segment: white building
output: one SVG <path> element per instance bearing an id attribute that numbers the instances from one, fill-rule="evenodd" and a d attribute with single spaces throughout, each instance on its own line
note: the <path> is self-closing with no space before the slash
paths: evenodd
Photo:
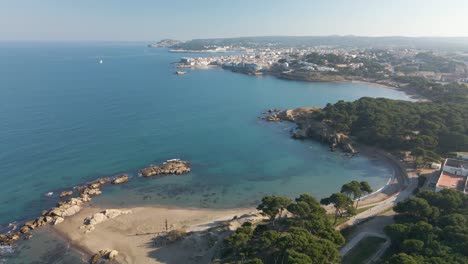
<path id="1" fill-rule="evenodd" d="M 468 161 L 464 161 L 455 159 L 446 159 L 442 167 L 436 186 L 435 190 L 438 191 L 445 189 L 453 189 L 458 190 L 464 193 L 468 192 L 467 191 L 468 181 Z"/>
<path id="2" fill-rule="evenodd" d="M 468 176 L 468 161 L 464 161 L 455 159 L 449 159 L 446 159 L 443 165 L 443 171 L 448 172 L 455 175 L 466 176 Z"/>
<path id="3" fill-rule="evenodd" d="M 468 160 L 468 152 L 456 152 L 455 155 L 456 153 L 456 158 L 466 160 Z"/>

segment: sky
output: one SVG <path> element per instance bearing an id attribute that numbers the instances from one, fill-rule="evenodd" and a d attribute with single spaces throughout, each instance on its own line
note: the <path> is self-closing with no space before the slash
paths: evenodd
<path id="1" fill-rule="evenodd" d="M 170 38 L 185 40 L 196 38 L 218 38 L 223 37 L 288 35 L 293 36 L 353 35 L 366 36 L 468 36 L 468 0 L 286 0 L 117 0 L 0 0 L 0 40 L 80 41 L 146 41 Z"/>

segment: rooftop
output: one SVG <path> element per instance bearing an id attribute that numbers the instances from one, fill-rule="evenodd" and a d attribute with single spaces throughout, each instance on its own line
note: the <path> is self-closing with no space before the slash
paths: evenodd
<path id="1" fill-rule="evenodd" d="M 445 188 L 456 189 L 463 192 L 465 188 L 465 185 L 467 177 L 453 174 L 443 171 L 442 171 L 436 186 L 440 188 Z"/>
<path id="2" fill-rule="evenodd" d="M 447 166 L 459 168 L 463 168 L 468 169 L 468 161 L 464 161 L 455 159 L 447 159 L 446 163 L 444 164 Z"/>

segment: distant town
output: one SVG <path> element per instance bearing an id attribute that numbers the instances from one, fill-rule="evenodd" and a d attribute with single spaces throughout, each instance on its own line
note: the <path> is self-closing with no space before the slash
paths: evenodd
<path id="1" fill-rule="evenodd" d="M 456 53 L 438 52 L 410 49 L 350 49 L 326 47 L 299 48 L 269 48 L 251 49 L 245 48 L 241 54 L 237 54 L 209 57 L 183 57 L 177 65 L 181 67 L 195 67 L 219 66 L 233 71 L 256 75 L 267 74 L 272 74 L 278 77 L 311 81 L 333 80 L 338 81 L 345 80 L 360 80 L 378 82 L 388 85 L 398 87 L 406 82 L 401 77 L 420 79 L 437 82 L 442 84 L 455 83 L 468 83 L 468 68 L 466 64 L 468 53 Z M 234 49 L 231 47 L 218 47 L 212 51 L 225 52 Z"/>

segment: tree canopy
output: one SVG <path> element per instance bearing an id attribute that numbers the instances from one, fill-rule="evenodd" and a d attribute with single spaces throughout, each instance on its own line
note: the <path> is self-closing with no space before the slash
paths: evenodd
<path id="1" fill-rule="evenodd" d="M 335 104 L 327 104 L 323 111 L 314 113 L 314 118 L 321 121 L 328 121 L 333 128 L 338 132 L 348 133 L 364 143 L 388 149 L 413 150 L 435 160 L 439 157 L 437 153 L 446 153 L 452 151 L 462 151 L 468 149 L 468 104 L 457 104 L 422 102 L 415 103 L 411 102 L 378 98 L 377 99 L 365 97 L 353 102 L 340 101 Z"/>
<path id="2" fill-rule="evenodd" d="M 262 203 L 259 207 L 265 215 L 269 216 L 269 220 L 265 223 L 260 223 L 254 227 L 250 223 L 246 223 L 226 239 L 222 257 L 222 263 L 250 263 L 254 264 L 269 263 L 299 264 L 320 263 L 339 263 L 340 257 L 337 248 L 345 243 L 342 235 L 334 229 L 327 217 L 325 210 L 316 199 L 304 193 L 293 201 L 285 197 L 275 196 L 268 196 L 262 199 Z M 289 203 L 284 210 L 288 211 L 287 216 L 275 219 L 287 201 Z"/>
<path id="3" fill-rule="evenodd" d="M 384 262 L 388 264 L 413 263 L 468 263 L 468 197 L 462 193 L 454 190 L 447 189 L 439 192 L 423 191 L 418 194 L 414 197 L 398 203 L 394 210 L 400 214 L 395 217 L 396 223 L 385 227 L 385 232 L 390 238 L 392 242 L 392 246 L 391 250 L 393 254 Z"/>

